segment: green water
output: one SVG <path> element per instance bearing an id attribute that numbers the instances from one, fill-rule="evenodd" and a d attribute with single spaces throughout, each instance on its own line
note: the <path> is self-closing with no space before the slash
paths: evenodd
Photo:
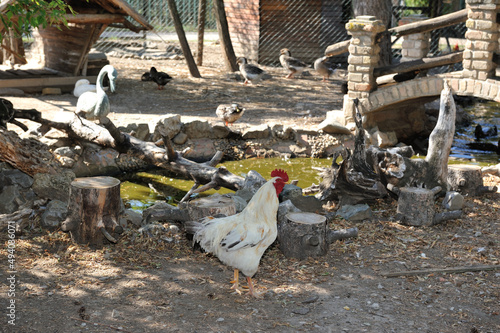
<path id="1" fill-rule="evenodd" d="M 129 175 L 126 179 L 122 179 L 121 190 L 121 196 L 127 208 L 131 208 L 135 210 L 141 211 L 159 201 L 168 202 L 175 205 L 187 192 L 193 186 L 194 182 L 182 179 L 178 179 L 156 173 L 139 172 L 133 175 Z M 249 159 L 238 161 L 225 162 L 221 164 L 231 172 L 244 178 L 250 170 L 254 170 L 269 180 L 271 171 L 278 168 L 285 170 L 288 174 L 290 180 L 298 180 L 298 186 L 302 188 L 306 188 L 313 184 L 318 184 L 322 181 L 318 175 L 318 171 L 313 169 L 314 167 L 323 168 L 331 166 L 332 160 L 328 159 L 296 158 L 292 159 L 270 158 L 266 159 Z M 222 187 L 219 191 L 211 190 L 203 193 L 206 195 L 217 193 L 223 194 L 233 192 Z"/>

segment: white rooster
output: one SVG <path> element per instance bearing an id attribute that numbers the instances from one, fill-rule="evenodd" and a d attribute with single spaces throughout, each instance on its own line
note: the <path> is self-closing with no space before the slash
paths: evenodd
<path id="1" fill-rule="evenodd" d="M 277 212 L 279 204 L 278 196 L 288 179 L 288 175 L 285 171 L 278 169 L 271 173 L 272 179 L 265 183 L 254 195 L 243 211 L 237 214 L 220 218 L 207 217 L 199 223 L 191 222 L 189 227 L 195 230 L 194 241 L 199 243 L 204 250 L 215 255 L 225 264 L 234 268 L 234 278 L 232 287 L 236 292 L 241 293 L 238 283 L 240 270 L 246 277 L 250 295 L 257 297 L 251 278 L 257 271 L 262 256 L 265 251 L 275 240 L 277 236 Z"/>

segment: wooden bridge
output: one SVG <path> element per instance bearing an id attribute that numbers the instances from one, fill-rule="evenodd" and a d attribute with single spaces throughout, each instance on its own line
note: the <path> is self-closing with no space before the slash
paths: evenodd
<path id="1" fill-rule="evenodd" d="M 387 33 L 381 21 L 372 16 L 361 16 L 351 20 L 346 25 L 347 32 L 352 36 L 351 40 L 331 45 L 324 53 L 329 56 L 349 52 L 348 63 L 348 92 L 344 98 L 343 112 L 347 123 L 352 121 L 355 110 L 353 100 L 360 99 L 360 112 L 365 116 L 367 128 L 377 124 L 377 114 L 398 104 L 415 105 L 417 99 L 439 96 L 446 80 L 455 95 L 472 96 L 494 101 L 500 102 L 500 82 L 496 76 L 497 64 L 500 52 L 499 41 L 500 0 L 466 0 L 466 9 L 430 20 L 420 16 L 413 16 L 406 18 L 406 23 L 388 31 L 399 37 L 403 37 L 402 48 L 402 59 L 400 64 L 384 67 L 376 67 L 379 60 L 379 50 L 378 42 L 381 33 Z M 466 21 L 467 32 L 461 50 L 437 57 L 425 58 L 429 52 L 430 31 Z M 380 83 L 382 78 L 390 74 L 403 73 L 411 73 L 419 70 L 420 74 L 403 82 Z M 440 66 L 451 65 L 462 62 L 463 70 L 449 73 L 433 75 L 426 74 L 429 69 Z M 411 108 L 407 108 L 409 113 Z"/>

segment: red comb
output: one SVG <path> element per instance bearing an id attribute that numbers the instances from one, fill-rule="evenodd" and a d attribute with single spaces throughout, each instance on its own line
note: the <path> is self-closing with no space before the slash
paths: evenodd
<path id="1" fill-rule="evenodd" d="M 271 177 L 280 177 L 284 183 L 288 182 L 289 179 L 287 174 L 284 170 L 278 169 L 276 169 L 271 172 Z"/>

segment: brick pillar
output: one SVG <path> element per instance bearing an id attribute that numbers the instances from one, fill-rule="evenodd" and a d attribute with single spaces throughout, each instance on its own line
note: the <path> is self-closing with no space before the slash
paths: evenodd
<path id="1" fill-rule="evenodd" d="M 362 113 L 363 105 L 367 102 L 370 92 L 376 89 L 376 82 L 373 75 L 373 71 L 379 60 L 379 56 L 380 48 L 376 42 L 377 35 L 386 29 L 381 20 L 377 20 L 375 16 L 359 16 L 346 23 L 346 30 L 352 37 L 350 41 L 348 63 L 348 93 L 344 98 L 344 115 L 346 119 L 346 123 L 353 122 L 353 115 L 355 111 L 353 101 L 357 97 L 360 101 L 360 110 Z"/>
<path id="2" fill-rule="evenodd" d="M 467 31 L 465 35 L 467 40 L 463 55 L 463 77 L 484 80 L 494 76 L 496 66 L 493 62 L 493 54 L 498 49 L 499 25 L 496 21 L 499 10 L 499 4 L 500 0 L 466 0 L 468 10 L 468 19 L 466 22 Z"/>
<path id="3" fill-rule="evenodd" d="M 420 59 L 426 57 L 429 51 L 430 47 L 430 31 L 425 33 L 419 33 L 403 36 L 402 47 L 402 57 L 401 61 L 408 61 Z M 404 17 L 399 21 L 399 25 L 403 25 L 411 23 L 423 21 L 428 19 L 427 15 L 418 14 L 417 14 Z"/>

